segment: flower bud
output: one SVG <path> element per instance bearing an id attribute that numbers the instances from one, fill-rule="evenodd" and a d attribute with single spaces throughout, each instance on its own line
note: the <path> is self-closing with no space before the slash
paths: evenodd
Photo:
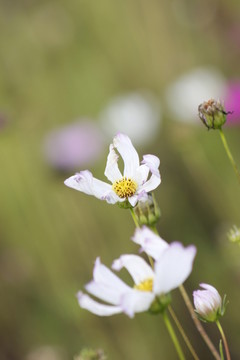
<path id="1" fill-rule="evenodd" d="M 218 100 L 211 99 L 207 101 L 206 101 L 199 105 L 198 109 L 199 115 L 200 118 L 204 125 L 209 129 L 220 129 L 222 126 L 226 121 L 226 117 L 227 113 L 224 108 L 223 104 Z"/>
<path id="2" fill-rule="evenodd" d="M 212 286 L 207 284 L 200 284 L 200 286 L 205 290 L 198 290 L 193 292 L 193 298 L 194 302 L 195 310 L 201 320 L 209 322 L 213 322 L 217 321 L 220 316 L 223 316 L 226 307 L 225 298 L 225 296 L 223 301 L 217 290 Z"/>
<path id="3" fill-rule="evenodd" d="M 149 193 L 147 195 L 147 200 L 145 201 L 139 201 L 137 205 L 138 206 L 135 206 L 133 210 L 137 219 L 139 225 L 141 226 L 145 225 L 150 226 L 150 227 L 155 225 L 159 219 L 161 215 L 161 212 L 153 194 Z"/>
<path id="4" fill-rule="evenodd" d="M 238 228 L 238 227 L 234 225 L 230 230 L 228 234 L 226 235 L 228 235 L 228 239 L 232 242 L 240 244 L 240 228 Z"/>

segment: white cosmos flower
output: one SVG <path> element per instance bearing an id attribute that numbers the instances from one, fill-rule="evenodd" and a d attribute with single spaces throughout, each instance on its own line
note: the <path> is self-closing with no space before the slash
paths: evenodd
<path id="1" fill-rule="evenodd" d="M 161 180 L 159 170 L 160 160 L 156 156 L 148 154 L 143 156 L 143 160 L 140 166 L 138 153 L 133 146 L 131 141 L 127 135 L 119 133 L 114 137 L 113 142 L 110 146 L 105 171 L 105 175 L 112 184 L 106 183 L 93 177 L 92 173 L 88 170 L 82 171 L 69 178 L 64 182 L 67 186 L 106 201 L 111 204 L 128 200 L 131 205 L 135 206 L 138 201 L 146 199 L 146 194 L 154 189 L 160 184 Z M 117 151 L 121 156 L 124 163 L 124 169 L 123 174 L 119 171 L 118 162 L 119 157 Z M 149 177 L 149 172 L 152 175 Z"/>
<path id="2" fill-rule="evenodd" d="M 172 243 L 162 252 L 162 256 L 156 261 L 153 270 L 140 256 L 125 254 L 113 262 L 112 268 L 118 271 L 125 267 L 131 276 L 134 282 L 133 288 L 126 284 L 110 270 L 100 262 L 98 257 L 96 261 L 93 273 L 93 279 L 90 283 L 86 285 L 86 290 L 92 295 L 98 298 L 105 303 L 101 303 L 92 299 L 89 295 L 80 292 L 77 294 L 79 305 L 93 313 L 100 316 L 108 316 L 123 312 L 132 318 L 135 313 L 142 312 L 148 310 L 155 299 L 156 296 L 161 296 L 168 293 L 182 284 L 190 274 L 192 269 L 192 265 L 196 252 L 195 246 L 190 246 L 185 248 L 179 243 Z"/>

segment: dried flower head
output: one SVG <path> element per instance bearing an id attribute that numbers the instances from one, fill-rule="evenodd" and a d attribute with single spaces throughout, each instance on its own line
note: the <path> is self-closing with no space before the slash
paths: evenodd
<path id="1" fill-rule="evenodd" d="M 206 101 L 199 105 L 198 109 L 199 115 L 200 118 L 204 125 L 209 129 L 220 129 L 222 126 L 226 121 L 226 117 L 227 113 L 224 108 L 223 104 L 218 100 L 211 99 L 207 101 Z"/>

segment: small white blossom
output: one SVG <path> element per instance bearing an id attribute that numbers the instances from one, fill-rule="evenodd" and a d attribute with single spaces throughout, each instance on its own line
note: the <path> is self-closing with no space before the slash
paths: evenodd
<path id="1" fill-rule="evenodd" d="M 198 67 L 182 75 L 167 88 L 165 96 L 170 113 L 174 120 L 178 120 L 187 123 L 194 123 L 198 124 L 197 109 L 199 104 L 209 98 L 222 98 L 225 93 L 226 83 L 224 78 L 221 73 L 217 69 L 209 67 Z"/>
<path id="2" fill-rule="evenodd" d="M 221 313 L 222 305 L 222 299 L 218 292 L 213 286 L 206 284 L 203 283 L 199 285 L 205 290 L 197 290 L 193 292 L 193 296 L 194 304 L 196 311 L 204 320 L 212 322 L 216 321 L 218 317 Z"/>
<path id="3" fill-rule="evenodd" d="M 191 273 L 193 261 L 196 253 L 195 246 L 190 246 L 185 248 L 179 243 L 172 243 L 162 252 L 162 256 L 156 261 L 153 269 L 140 257 L 136 255 L 123 255 L 118 259 L 113 262 L 112 268 L 118 271 L 125 267 L 131 276 L 134 282 L 134 288 L 127 285 L 109 269 L 101 263 L 99 257 L 96 261 L 93 273 L 93 279 L 90 283 L 86 285 L 86 290 L 92 295 L 107 303 L 107 304 L 97 302 L 87 295 L 81 292 L 77 294 L 79 305 L 93 313 L 100 316 L 108 316 L 119 313 L 124 313 L 131 317 L 136 313 L 148 310 L 157 296 L 162 296 L 181 285 Z"/>
<path id="4" fill-rule="evenodd" d="M 149 143 L 155 138 L 158 133 L 159 128 L 161 124 L 161 108 L 159 104 L 159 100 L 155 98 L 153 94 L 149 93 L 140 93 L 134 92 L 132 93 L 128 93 L 112 98 L 100 115 L 100 125 L 102 125 L 103 130 L 108 136 L 112 137 L 118 131 L 127 134 L 136 144 L 141 145 Z"/>
<path id="5" fill-rule="evenodd" d="M 153 190 L 160 184 L 161 180 L 159 171 L 160 159 L 153 155 L 144 155 L 142 163 L 140 164 L 138 154 L 128 136 L 120 133 L 114 137 L 113 142 L 110 146 L 105 171 L 105 175 L 112 184 L 107 183 L 94 178 L 90 171 L 86 170 L 72 176 L 65 181 L 65 185 L 77 190 L 96 197 L 99 199 L 104 200 L 111 204 L 128 200 L 132 207 L 140 200 L 145 201 L 147 193 Z M 119 171 L 118 162 L 119 157 L 117 151 L 121 156 L 124 163 L 124 169 L 123 174 Z"/>

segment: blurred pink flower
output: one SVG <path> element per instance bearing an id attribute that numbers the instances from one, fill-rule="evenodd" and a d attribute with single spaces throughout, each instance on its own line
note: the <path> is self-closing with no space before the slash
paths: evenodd
<path id="1" fill-rule="evenodd" d="M 227 112 L 232 112 L 232 114 L 228 114 L 227 117 L 227 123 L 225 123 L 230 125 L 235 124 L 239 124 L 240 126 L 240 79 L 239 81 L 235 81 L 230 83 L 229 84 L 226 91 L 225 100 L 225 108 Z"/>
<path id="2" fill-rule="evenodd" d="M 44 144 L 44 154 L 48 163 L 56 169 L 65 171 L 74 170 L 82 166 L 88 165 L 98 160 L 103 149 L 103 137 L 100 131 L 93 122 L 87 120 L 83 121 L 77 121 L 66 126 L 58 128 L 47 135 Z"/>

